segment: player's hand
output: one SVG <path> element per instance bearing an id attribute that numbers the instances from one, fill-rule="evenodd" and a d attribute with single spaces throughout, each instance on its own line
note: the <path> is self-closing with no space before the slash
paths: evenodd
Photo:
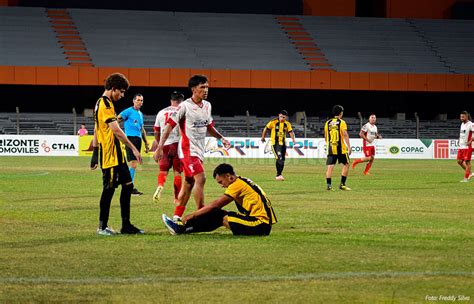
<path id="1" fill-rule="evenodd" d="M 143 164 L 143 160 L 141 155 L 139 151 L 135 148 L 133 151 L 133 153 L 135 157 L 139 163 L 139 164 Z"/>
<path id="2" fill-rule="evenodd" d="M 221 141 L 226 149 L 229 149 L 231 146 L 230 142 L 226 139 L 223 137 L 222 136 Z"/>
<path id="3" fill-rule="evenodd" d="M 161 159 L 163 155 L 163 148 L 159 146 L 158 147 L 155 151 L 153 155 L 153 159 L 154 159 L 156 163 L 160 163 L 159 162 Z"/>
<path id="4" fill-rule="evenodd" d="M 90 165 L 90 169 L 92 170 L 96 170 L 98 167 L 98 152 L 99 148 L 98 147 L 94 147 Z"/>
<path id="5" fill-rule="evenodd" d="M 263 143 L 267 142 L 266 141 L 265 138 L 262 138 L 261 141 Z"/>
<path id="6" fill-rule="evenodd" d="M 351 155 L 352 151 L 352 150 L 349 146 L 348 151 L 348 155 Z"/>
<path id="7" fill-rule="evenodd" d="M 377 139 L 382 139 L 382 137 L 379 133 L 379 135 L 377 135 Z"/>
<path id="8" fill-rule="evenodd" d="M 371 143 L 373 142 L 373 139 L 367 139 L 368 142 Z"/>
<path id="9" fill-rule="evenodd" d="M 147 142 L 145 145 L 145 153 L 149 153 L 150 152 L 150 148 Z"/>

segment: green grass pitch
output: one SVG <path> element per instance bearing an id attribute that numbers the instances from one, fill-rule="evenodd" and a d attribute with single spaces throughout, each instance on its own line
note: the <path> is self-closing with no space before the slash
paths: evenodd
<path id="1" fill-rule="evenodd" d="M 251 178 L 269 194 L 279 222 L 268 237 L 235 237 L 223 227 L 211 233 L 171 237 L 161 221 L 161 213 L 172 215 L 172 175 L 168 178 L 161 204 L 154 204 L 151 198 L 156 186 L 157 167 L 149 157 L 137 172 L 136 187 L 145 193 L 142 197 L 132 197 L 132 222 L 147 232 L 144 236 L 99 237 L 95 234 L 98 218 L 98 203 L 101 190 L 101 172 L 88 170 L 89 158 L 0 157 L 0 302 L 37 302 L 216 303 L 429 303 L 429 297 L 455 296 L 458 302 L 474 302 L 474 179 L 469 183 L 460 183 L 464 173 L 454 160 L 376 160 L 372 169 L 373 176 L 362 176 L 364 163 L 350 171 L 347 183 L 354 191 L 325 191 L 324 160 L 287 160 L 284 174 L 286 182 L 274 181 L 274 161 L 269 159 L 225 160 L 233 164 L 238 174 Z M 205 166 L 208 179 L 206 185 L 206 203 L 218 197 L 223 191 L 212 178 L 212 169 L 223 160 L 207 158 Z M 120 230 L 119 188 L 112 203 L 110 226 Z M 332 184 L 338 185 L 341 167 L 337 165 Z M 192 198 L 187 210 L 195 210 Z M 226 207 L 235 211 L 235 205 Z"/>

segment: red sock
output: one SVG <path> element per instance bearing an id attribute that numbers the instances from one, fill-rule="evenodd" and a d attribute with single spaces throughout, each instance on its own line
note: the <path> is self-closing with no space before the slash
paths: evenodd
<path id="1" fill-rule="evenodd" d="M 182 177 L 178 175 L 174 177 L 174 191 L 175 199 L 178 199 L 178 197 L 182 184 Z"/>
<path id="2" fill-rule="evenodd" d="M 469 168 L 466 168 L 464 178 L 469 178 L 470 174 L 470 172 Z"/>
<path id="3" fill-rule="evenodd" d="M 165 184 L 167 177 L 168 176 L 164 173 L 160 172 L 158 176 L 158 184 L 159 186 L 163 186 Z"/>
<path id="4" fill-rule="evenodd" d="M 182 217 L 182 216 L 184 213 L 186 206 L 176 206 L 175 209 L 174 215 L 177 216 Z"/>
<path id="5" fill-rule="evenodd" d="M 368 172 L 370 169 L 372 165 L 372 164 L 370 161 L 366 166 L 365 171 L 364 169 L 364 173 L 368 173 Z"/>

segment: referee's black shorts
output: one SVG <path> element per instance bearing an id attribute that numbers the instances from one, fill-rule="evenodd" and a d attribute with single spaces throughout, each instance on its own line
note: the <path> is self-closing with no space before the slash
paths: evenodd
<path id="1" fill-rule="evenodd" d="M 126 163 L 122 163 L 117 166 L 105 169 L 102 169 L 103 177 L 103 188 L 106 189 L 116 188 L 120 185 L 128 184 L 132 182 L 132 180 L 129 169 Z"/>
<path id="2" fill-rule="evenodd" d="M 126 137 L 128 138 L 137 149 L 139 151 L 141 151 L 142 138 L 141 137 L 131 136 Z M 127 146 L 126 147 L 126 152 L 127 160 L 128 162 L 132 161 L 137 160 L 131 149 Z"/>
<path id="3" fill-rule="evenodd" d="M 335 165 L 336 163 L 337 162 L 344 165 L 349 164 L 350 161 L 348 153 L 343 153 L 345 154 L 328 155 L 326 165 Z"/>
<path id="4" fill-rule="evenodd" d="M 228 211 L 227 214 L 227 220 L 233 235 L 244 235 L 265 236 L 269 235 L 271 231 L 271 225 L 266 223 L 255 217 L 249 216 L 244 215 L 236 212 Z"/>

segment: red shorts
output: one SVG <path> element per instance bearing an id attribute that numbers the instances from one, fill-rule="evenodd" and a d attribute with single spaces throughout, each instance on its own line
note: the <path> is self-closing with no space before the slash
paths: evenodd
<path id="1" fill-rule="evenodd" d="M 160 170 L 160 171 L 164 171 L 168 172 L 171 168 L 171 167 L 176 171 L 180 173 L 182 172 L 182 169 L 180 160 L 178 156 L 178 143 L 174 143 L 169 145 L 165 145 L 163 148 L 163 154 L 159 164 Z"/>
<path id="2" fill-rule="evenodd" d="M 366 157 L 375 156 L 375 146 L 366 146 L 364 147 L 363 148 L 363 152 L 365 156 Z"/>
<path id="3" fill-rule="evenodd" d="M 472 157 L 472 153 L 473 151 L 472 147 L 470 148 L 462 149 L 458 149 L 457 160 L 459 160 L 470 161 Z"/>
<path id="4" fill-rule="evenodd" d="M 194 156 L 190 156 L 190 157 L 180 159 L 184 173 L 185 177 L 193 177 L 198 174 L 204 172 L 204 169 L 203 164 L 200 158 Z"/>

